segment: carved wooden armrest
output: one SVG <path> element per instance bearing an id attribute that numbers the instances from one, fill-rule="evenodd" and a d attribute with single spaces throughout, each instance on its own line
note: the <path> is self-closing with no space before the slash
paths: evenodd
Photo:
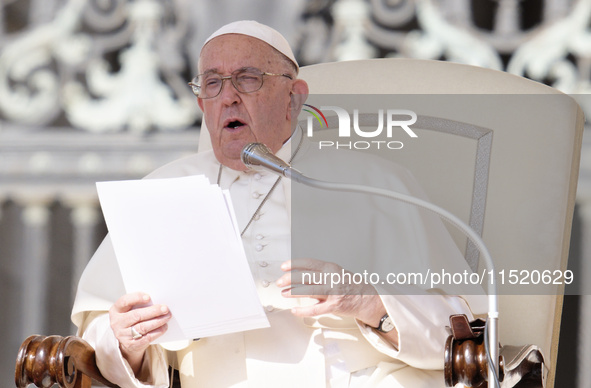
<path id="1" fill-rule="evenodd" d="M 45 336 L 33 335 L 26 339 L 20 347 L 16 362 L 15 375 L 15 383 L 18 388 L 23 388 L 32 383 L 39 387 L 50 387 L 57 383 L 61 388 L 91 388 L 91 378 L 109 387 L 117 387 L 102 376 L 96 364 L 95 351 L 85 340 L 75 336 L 64 337 L 58 336 Z"/>
<path id="2" fill-rule="evenodd" d="M 469 323 L 465 315 L 450 317 L 450 321 L 452 333 L 448 338 L 445 345 L 444 366 L 444 373 L 445 383 L 447 387 L 452 387 L 459 383 L 463 383 L 465 387 L 487 388 L 488 372 L 488 364 L 487 360 L 483 334 L 484 322 L 479 320 Z M 501 382 L 504 376 L 504 363 L 502 357 L 499 357 L 499 376 Z"/>
<path id="3" fill-rule="evenodd" d="M 446 387 L 452 387 L 459 383 L 463 384 L 467 387 L 486 388 L 488 384 L 488 365 L 484 341 L 484 321 L 480 320 L 469 322 L 465 315 L 451 315 L 450 320 L 450 326 L 452 334 L 448 337 L 445 347 L 445 357 L 444 374 Z M 499 378 L 503 388 L 545 388 L 545 371 L 544 358 L 539 348 L 534 345 L 526 345 L 522 346 L 501 346 L 499 360 Z"/>

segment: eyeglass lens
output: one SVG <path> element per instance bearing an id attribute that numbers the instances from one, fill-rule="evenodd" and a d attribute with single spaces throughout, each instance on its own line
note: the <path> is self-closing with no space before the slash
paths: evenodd
<path id="1" fill-rule="evenodd" d="M 207 74 L 197 77 L 196 83 L 201 86 L 193 89 L 198 89 L 199 96 L 203 98 L 211 98 L 217 96 L 220 92 L 223 85 L 223 81 L 230 78 L 232 83 L 237 90 L 244 93 L 248 93 L 256 91 L 262 87 L 263 79 L 263 73 L 254 69 L 241 69 L 241 70 L 234 72 L 231 76 L 223 77 L 220 74 L 214 73 Z"/>

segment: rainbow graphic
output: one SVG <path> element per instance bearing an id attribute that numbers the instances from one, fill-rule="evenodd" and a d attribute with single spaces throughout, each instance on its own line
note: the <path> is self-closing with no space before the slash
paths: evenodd
<path id="1" fill-rule="evenodd" d="M 321 111 L 321 110 L 311 105 L 307 104 L 303 104 L 303 105 L 308 107 L 312 109 L 312 110 L 307 109 L 303 108 L 303 110 L 309 113 L 315 117 L 318 121 L 322 129 L 323 125 L 324 126 L 328 127 L 327 119 Z M 320 118 L 321 116 L 325 124 L 323 124 L 323 123 Z"/>

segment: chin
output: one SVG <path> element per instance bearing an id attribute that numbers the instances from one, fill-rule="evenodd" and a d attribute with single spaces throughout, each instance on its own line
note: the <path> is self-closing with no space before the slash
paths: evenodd
<path id="1" fill-rule="evenodd" d="M 237 156 L 239 158 L 242 150 L 244 146 L 252 142 L 257 141 L 252 138 L 243 139 L 234 139 L 225 143 L 221 147 L 225 156 L 232 158 Z"/>

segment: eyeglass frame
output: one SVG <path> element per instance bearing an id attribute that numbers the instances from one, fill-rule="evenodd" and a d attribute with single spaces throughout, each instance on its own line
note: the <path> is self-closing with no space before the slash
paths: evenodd
<path id="1" fill-rule="evenodd" d="M 195 82 L 194 81 L 200 77 L 209 73 L 203 73 L 195 76 L 188 84 L 191 88 L 193 94 L 199 98 L 204 99 L 210 99 L 219 96 L 223 88 L 225 80 L 230 80 L 232 85 L 238 92 L 243 93 L 252 93 L 257 91 L 261 89 L 264 83 L 264 76 L 283 76 L 293 81 L 293 76 L 289 74 L 285 73 L 277 74 L 275 73 L 265 72 L 257 68 L 251 67 L 245 67 L 233 71 L 230 75 L 226 76 L 222 76 L 219 73 L 211 72 L 211 74 L 216 74 L 220 76 L 221 84 L 218 92 L 216 95 L 208 97 L 202 97 L 195 93 L 195 89 L 201 90 L 202 86 Z M 255 70 L 261 77 L 261 82 L 260 86 L 256 89 L 251 91 L 246 92 L 239 89 L 235 82 L 235 76 L 241 72 L 247 71 L 248 70 Z"/>

